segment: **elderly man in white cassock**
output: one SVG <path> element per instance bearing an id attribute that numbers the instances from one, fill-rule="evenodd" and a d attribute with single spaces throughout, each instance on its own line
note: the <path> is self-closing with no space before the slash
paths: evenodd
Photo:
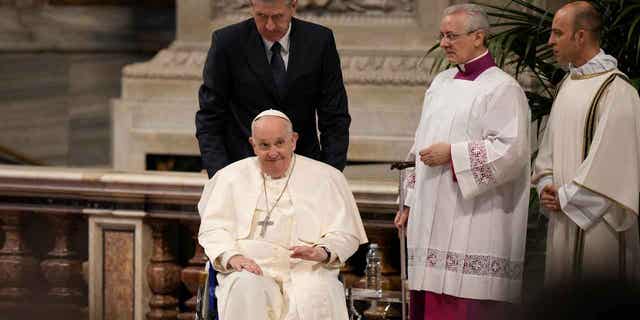
<path id="1" fill-rule="evenodd" d="M 268 110 L 259 114 L 253 121 L 250 142 L 257 156 L 238 161 L 217 172 L 206 185 L 198 207 L 201 217 L 199 241 L 218 272 L 219 285 L 215 291 L 221 320 L 263 319 L 311 320 L 348 319 L 344 289 L 338 278 L 340 266 L 367 240 L 361 219 L 353 196 L 342 173 L 326 164 L 295 154 L 297 135 L 292 129 L 292 124 L 283 112 Z"/>
<path id="2" fill-rule="evenodd" d="M 639 281 L 640 277 L 640 242 L 638 232 L 638 207 L 640 187 L 640 100 L 637 90 L 630 84 L 628 79 L 617 67 L 617 60 L 603 51 L 599 45 L 602 19 L 592 5 L 582 0 L 565 5 L 554 16 L 549 42 L 558 63 L 569 66 L 569 74 L 560 85 L 537 156 L 533 181 L 538 188 L 542 205 L 549 216 L 545 278 L 545 285 L 550 288 L 564 287 L 575 282 L 609 280 Z"/>
<path id="3" fill-rule="evenodd" d="M 457 66 L 437 75 L 426 92 L 421 117 L 410 156 L 416 160 L 415 172 L 407 180 L 407 196 L 404 209 L 398 212 L 395 222 L 398 228 L 407 228 L 409 286 L 411 291 L 410 318 L 414 320 L 498 319 L 504 317 L 512 302 L 519 302 L 522 282 L 530 183 L 529 110 L 525 94 L 516 80 L 496 66 L 486 46 L 489 25 L 486 13 L 476 5 L 464 4 L 446 8 L 440 26 L 440 45 L 449 61 Z"/>

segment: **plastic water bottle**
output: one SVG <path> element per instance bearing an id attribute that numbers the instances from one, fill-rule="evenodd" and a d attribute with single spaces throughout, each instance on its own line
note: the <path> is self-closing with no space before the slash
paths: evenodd
<path id="1" fill-rule="evenodd" d="M 382 267 L 381 262 L 381 256 L 376 243 L 371 243 L 366 257 L 366 288 L 370 289 L 375 291 L 376 295 L 380 296 L 382 295 L 381 280 L 381 271 Z"/>

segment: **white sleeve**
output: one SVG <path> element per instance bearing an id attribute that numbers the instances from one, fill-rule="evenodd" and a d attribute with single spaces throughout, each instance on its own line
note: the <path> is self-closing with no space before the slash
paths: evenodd
<path id="1" fill-rule="evenodd" d="M 453 143 L 451 147 L 451 155 L 456 177 L 463 197 L 469 199 L 483 193 L 520 176 L 523 170 L 530 160 L 529 133 L 530 121 L 528 105 L 523 90 L 515 83 L 510 83 L 499 87 L 487 103 L 487 111 L 477 121 L 482 130 L 481 137 L 476 140 Z"/>
<path id="2" fill-rule="evenodd" d="M 537 192 L 539 197 L 541 196 L 542 190 L 545 186 L 553 183 L 553 177 L 550 175 L 546 175 L 541 178 L 538 181 L 536 185 Z M 549 214 L 548 210 L 541 206 L 540 207 L 540 211 L 545 217 L 549 218 Z"/>
<path id="3" fill-rule="evenodd" d="M 225 253 L 232 252 L 237 252 L 235 228 L 236 222 L 232 202 L 231 189 L 229 183 L 230 179 L 223 177 L 222 169 L 205 185 L 201 199 L 198 205 L 200 217 L 200 225 L 198 235 L 198 242 L 204 249 L 207 256 L 212 262 L 215 269 L 219 271 L 226 271 L 226 264 L 230 256 L 225 256 Z"/>
<path id="4" fill-rule="evenodd" d="M 582 229 L 587 229 L 602 218 L 611 205 L 610 201 L 604 197 L 587 189 L 583 188 L 572 182 L 572 183 L 563 186 L 558 189 L 558 194 L 561 210 L 575 223 Z"/>
<path id="5" fill-rule="evenodd" d="M 329 260 L 328 265 L 334 266 L 338 266 L 346 261 L 350 257 L 341 257 L 336 253 L 346 251 L 350 252 L 354 252 L 358 249 L 359 243 L 358 239 L 352 235 L 346 233 L 340 232 L 330 232 L 323 236 L 315 245 L 325 247 L 332 253 Z M 343 250 L 338 250 L 339 247 Z M 348 248 L 345 251 L 344 248 Z"/>
<path id="6" fill-rule="evenodd" d="M 415 172 L 415 167 L 412 167 L 404 169 L 406 173 L 404 181 L 402 181 L 405 197 L 404 201 L 404 205 L 408 207 L 412 207 L 415 202 L 415 197 L 414 193 L 416 177 Z M 409 153 L 406 158 L 406 161 L 410 161 L 415 162 L 416 158 L 415 141 L 411 148 Z"/>
<path id="7" fill-rule="evenodd" d="M 230 258 L 236 255 L 241 255 L 240 251 L 235 250 L 232 250 L 224 252 L 215 259 L 214 260 L 213 266 L 215 270 L 219 272 L 226 273 L 233 271 L 232 269 L 227 268 Z"/>
<path id="8" fill-rule="evenodd" d="M 414 169 L 406 169 L 407 171 L 407 175 L 404 182 L 405 194 L 404 205 L 408 207 L 413 207 L 415 203 L 415 184 L 416 178 Z"/>

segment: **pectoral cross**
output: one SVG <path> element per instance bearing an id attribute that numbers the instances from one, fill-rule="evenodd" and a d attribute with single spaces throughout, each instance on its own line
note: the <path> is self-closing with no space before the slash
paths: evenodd
<path id="1" fill-rule="evenodd" d="M 267 215 L 263 221 L 259 221 L 258 224 L 259 225 L 261 226 L 260 236 L 264 238 L 265 234 L 266 234 L 266 230 L 268 226 L 274 225 L 274 222 L 269 220 L 270 216 L 271 215 Z"/>

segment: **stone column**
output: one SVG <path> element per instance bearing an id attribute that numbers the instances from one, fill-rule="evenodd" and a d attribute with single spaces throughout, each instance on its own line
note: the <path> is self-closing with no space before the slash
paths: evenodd
<path id="1" fill-rule="evenodd" d="M 176 259 L 170 252 L 167 236 L 169 221 L 159 220 L 151 220 L 149 223 L 152 229 L 153 245 L 153 252 L 147 270 L 147 277 L 152 296 L 149 302 L 150 310 L 147 314 L 147 319 L 154 320 L 177 319 L 178 313 L 178 302 L 176 291 L 180 284 L 180 267 L 175 263 Z"/>
<path id="2" fill-rule="evenodd" d="M 203 247 L 199 245 L 197 238 L 198 237 L 199 221 L 191 221 L 185 223 L 190 231 L 192 237 L 195 241 L 195 252 L 193 257 L 188 262 L 188 266 L 181 271 L 181 279 L 191 294 L 191 298 L 186 301 L 185 305 L 187 308 L 187 312 L 181 313 L 179 314 L 178 319 L 185 320 L 190 319 L 194 319 L 195 315 L 196 299 L 197 290 L 202 280 L 206 275 L 204 268 L 207 260 Z"/>
<path id="3" fill-rule="evenodd" d="M 79 216 L 70 214 L 53 214 L 48 217 L 54 232 L 53 246 L 52 250 L 48 252 L 47 257 L 40 265 L 43 274 L 49 286 L 45 301 L 48 309 L 51 311 L 53 316 L 76 318 L 80 316 L 81 310 L 85 303 L 85 298 L 82 277 L 82 262 L 73 248 L 71 238 L 77 227 L 77 219 L 82 219 Z"/>
<path id="4" fill-rule="evenodd" d="M 11 211 L 13 212 L 0 212 L 0 221 L 3 223 L 1 228 L 4 233 L 4 243 L 0 251 L 0 313 L 10 317 L 21 311 L 19 308 L 25 306 L 24 302 L 32 299 L 33 295 L 31 288 L 33 284 L 31 279 L 35 279 L 37 274 L 37 263 L 30 250 L 26 244 L 24 238 L 24 224 L 29 215 L 23 212 Z"/>

